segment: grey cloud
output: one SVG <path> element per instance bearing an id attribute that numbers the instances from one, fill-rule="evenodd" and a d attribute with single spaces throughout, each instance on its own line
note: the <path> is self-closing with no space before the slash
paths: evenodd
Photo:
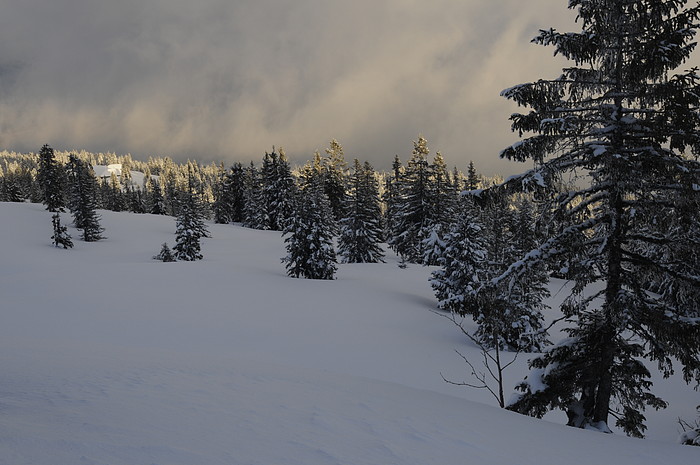
<path id="1" fill-rule="evenodd" d="M 551 58 L 551 51 L 528 44 L 539 27 L 571 27 L 573 16 L 563 0 L 466 0 L 365 0 L 343 1 L 315 0 L 101 0 L 11 0 L 0 7 L 0 147 L 18 150 L 36 150 L 45 142 L 64 149 L 109 150 L 144 157 L 152 154 L 226 161 L 258 159 L 271 145 L 283 145 L 294 161 L 302 162 L 335 137 L 345 146 L 347 158 L 369 159 L 378 167 L 387 169 L 395 153 L 405 161 L 419 132 L 428 138 L 432 151 L 441 150 L 449 163 L 464 168 L 472 158 L 483 172 L 516 172 L 523 167 L 497 160 L 499 151 L 515 139 L 509 132 L 507 118 L 513 108 L 497 94 L 505 87 L 557 73 L 562 63 Z"/>

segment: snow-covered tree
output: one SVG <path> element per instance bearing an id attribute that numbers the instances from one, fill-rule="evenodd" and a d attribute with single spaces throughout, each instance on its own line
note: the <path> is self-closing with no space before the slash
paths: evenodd
<path id="1" fill-rule="evenodd" d="M 283 150 L 280 149 L 279 154 L 273 149 L 272 153 L 266 153 L 263 160 L 262 174 L 263 188 L 263 194 L 266 205 L 266 211 L 269 222 L 268 229 L 282 231 L 287 220 L 291 217 L 293 209 L 293 201 L 296 190 L 296 182 L 291 172 L 291 168 Z"/>
<path id="2" fill-rule="evenodd" d="M 386 242 L 391 246 L 396 240 L 400 233 L 398 229 L 399 224 L 398 219 L 401 202 L 401 184 L 403 177 L 403 167 L 399 157 L 395 155 L 392 165 L 392 172 L 385 179 L 384 191 L 382 197 L 385 206 L 384 217 L 384 222 L 385 232 L 384 237 Z"/>
<path id="3" fill-rule="evenodd" d="M 409 262 L 416 263 L 422 263 L 423 258 L 422 239 L 421 231 L 427 231 L 430 221 L 430 167 L 428 159 L 429 150 L 427 146 L 427 140 L 421 136 L 415 141 L 412 156 L 408 163 L 400 183 L 400 194 L 396 200 L 398 208 L 393 219 L 393 226 L 394 232 L 389 239 L 389 244 L 395 252 Z"/>
<path id="4" fill-rule="evenodd" d="M 78 229 L 82 230 L 82 239 L 87 242 L 91 242 L 99 240 L 103 238 L 102 233 L 104 230 L 100 224 L 100 218 L 96 211 L 98 192 L 97 180 L 95 177 L 92 167 L 85 162 L 81 160 L 75 155 L 71 153 L 67 167 L 67 170 L 70 194 L 68 204 L 74 220 L 74 226 Z"/>
<path id="5" fill-rule="evenodd" d="M 172 251 L 167 244 L 168 243 L 163 243 L 160 251 L 157 255 L 153 256 L 153 260 L 158 260 L 164 262 L 175 262 L 176 258 Z"/>
<path id="6" fill-rule="evenodd" d="M 175 255 L 178 260 L 189 261 L 199 260 L 203 258 L 200 241 L 204 237 L 210 237 L 204 219 L 204 209 L 201 202 L 200 196 L 197 190 L 198 181 L 193 168 L 189 166 L 188 171 L 188 185 L 187 190 L 179 192 L 177 206 L 178 214 L 176 218 L 176 244 L 173 248 Z"/>
<path id="7" fill-rule="evenodd" d="M 446 246 L 444 238 L 454 220 L 457 198 L 444 159 L 439 151 L 435 155 L 433 162 L 430 166 L 430 180 L 427 200 L 429 209 L 428 218 L 420 232 L 421 242 L 422 264 L 435 266 L 440 264 Z"/>
<path id="8" fill-rule="evenodd" d="M 700 446 L 700 418 L 692 424 L 682 420 L 679 421 L 684 431 L 680 436 L 678 440 L 679 443 L 686 445 Z M 700 415 L 700 404 L 696 408 L 696 412 Z"/>
<path id="9" fill-rule="evenodd" d="M 347 195 L 347 164 L 344 157 L 343 147 L 336 139 L 332 139 L 329 144 L 329 148 L 325 149 L 327 156 L 324 160 L 323 166 L 324 186 L 324 191 L 328 197 L 335 220 L 340 221 L 345 215 L 345 211 Z"/>
<path id="10" fill-rule="evenodd" d="M 287 254 L 282 260 L 289 276 L 300 278 L 329 280 L 334 278 L 337 267 L 337 261 L 333 241 L 333 231 L 335 226 L 330 204 L 323 189 L 322 179 L 316 178 L 314 182 L 302 189 L 296 197 L 294 213 L 287 223 L 283 232 Z"/>
<path id="11" fill-rule="evenodd" d="M 355 158 L 350 183 L 350 190 L 345 211 L 346 216 L 341 220 L 340 233 L 338 244 L 338 252 L 344 263 L 374 263 L 383 261 L 384 253 L 380 245 L 382 238 L 382 216 L 378 185 L 374 169 L 368 161 L 361 165 L 359 161 Z"/>
<path id="12" fill-rule="evenodd" d="M 43 202 L 46 206 L 47 210 L 53 212 L 61 212 L 65 211 L 65 173 L 63 167 L 55 158 L 54 150 L 48 145 L 44 145 L 41 149 L 39 155 L 39 163 L 37 179 L 41 189 Z"/>
<path id="13" fill-rule="evenodd" d="M 267 211 L 267 204 L 265 201 L 262 174 L 252 161 L 246 169 L 244 177 L 244 191 L 243 226 L 254 229 L 269 229 L 270 222 Z"/>
<path id="14" fill-rule="evenodd" d="M 473 162 L 474 161 L 470 161 L 468 167 L 465 189 L 469 191 L 478 189 L 480 184 L 480 179 Z"/>
<path id="15" fill-rule="evenodd" d="M 685 381 L 700 381 L 700 317 L 696 307 L 651 291 L 650 283 L 663 282 L 697 289 L 700 284 L 699 264 L 683 260 L 683 250 L 698 250 L 700 239 L 697 214 L 685 208 L 687 201 L 697 202 L 700 195 L 700 163 L 685 155 L 687 149 L 700 153 L 700 95 L 698 70 L 676 72 L 694 49 L 700 6 L 686 7 L 686 0 L 569 0 L 569 7 L 575 9 L 583 30 L 571 34 L 544 29 L 533 41 L 554 46 L 557 52 L 573 62 L 558 78 L 519 85 L 504 91 L 503 95 L 532 111 L 511 116 L 513 131 L 533 134 L 503 151 L 502 156 L 516 161 L 534 160 L 535 168 L 510 180 L 506 185 L 553 192 L 558 181 L 578 172 L 580 187 L 555 197 L 553 205 L 567 225 L 494 280 L 502 283 L 567 254 L 569 276 L 574 282 L 572 293 L 561 307 L 568 323 L 568 338 L 532 360 L 529 377 L 519 386 L 520 395 L 509 408 L 538 417 L 555 408 L 566 410 L 569 425 L 608 431 L 610 414 L 628 435 L 643 436 L 645 407 L 662 408 L 667 404 L 651 392 L 650 373 L 640 358 L 656 362 L 663 376 L 671 375 L 674 363 L 681 365 Z"/>
<path id="16" fill-rule="evenodd" d="M 462 316 L 469 315 L 477 318 L 481 315 L 482 309 L 477 297 L 477 292 L 486 280 L 486 264 L 487 254 L 484 227 L 474 208 L 464 205 L 450 231 L 445 238 L 445 250 L 440 264 L 441 268 L 432 273 L 430 281 L 438 301 L 439 307 Z"/>
<path id="17" fill-rule="evenodd" d="M 67 227 L 62 225 L 60 219 L 60 213 L 56 212 L 52 216 L 53 236 L 52 234 L 51 238 L 55 247 L 62 247 L 65 249 L 73 247 L 73 243 L 70 235 L 67 231 Z"/>

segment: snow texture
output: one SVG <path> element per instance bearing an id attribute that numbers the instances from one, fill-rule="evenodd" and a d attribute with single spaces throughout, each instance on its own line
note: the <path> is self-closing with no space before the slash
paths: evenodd
<path id="1" fill-rule="evenodd" d="M 174 221 L 169 217 L 100 211 L 109 238 L 92 244 L 78 241 L 70 251 L 51 246 L 51 214 L 40 205 L 0 203 L 0 293 L 3 318 L 0 333 L 0 465 L 195 465 L 278 464 L 320 465 L 579 464 L 604 463 L 643 465 L 699 463 L 700 448 L 677 445 L 676 418 L 694 410 L 698 394 L 674 377 L 657 388 L 672 406 L 664 412 L 649 412 L 649 441 L 564 427 L 564 413 L 550 414 L 551 422 L 533 419 L 495 408 L 487 393 L 445 384 L 439 374 L 456 381 L 468 375 L 462 360 L 453 353 L 455 348 L 478 361 L 478 350 L 467 342 L 448 320 L 428 311 L 436 305 L 428 280 L 431 267 L 398 268 L 395 255 L 388 255 L 386 264 L 341 265 L 335 282 L 288 279 L 279 261 L 284 248 L 278 232 L 252 230 L 230 225 L 209 225 L 213 238 L 203 240 L 204 261 L 165 264 L 150 259 L 159 245 L 173 239 Z M 508 387 L 523 378 L 527 356 L 506 373 Z"/>

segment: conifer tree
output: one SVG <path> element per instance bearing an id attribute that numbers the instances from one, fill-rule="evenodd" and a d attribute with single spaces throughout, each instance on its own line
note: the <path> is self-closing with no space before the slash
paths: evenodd
<path id="1" fill-rule="evenodd" d="M 97 182 L 92 168 L 72 153 L 69 157 L 68 169 L 67 169 L 70 192 L 69 207 L 73 215 L 74 221 L 74 226 L 78 229 L 82 230 L 82 239 L 87 242 L 91 242 L 99 240 L 103 238 L 101 233 L 105 230 L 101 227 L 99 220 L 99 216 L 96 211 L 96 206 L 98 193 Z"/>
<path id="2" fill-rule="evenodd" d="M 471 204 L 471 199 L 464 199 L 458 216 L 450 231 L 445 238 L 445 250 L 440 262 L 441 268 L 432 273 L 430 281 L 437 298 L 439 307 L 463 316 L 470 315 L 477 319 L 480 315 L 482 310 L 477 297 L 477 293 L 487 278 L 486 267 L 487 252 L 486 247 L 486 237 L 483 233 L 484 228 L 475 209 Z"/>
<path id="3" fill-rule="evenodd" d="M 283 150 L 282 149 L 279 154 L 273 149 L 272 153 L 265 153 L 262 170 L 263 194 L 266 206 L 265 210 L 267 214 L 267 218 L 269 222 L 266 229 L 281 231 L 287 220 L 291 217 L 293 209 L 293 201 L 296 190 L 296 183 L 292 175 L 289 163 Z"/>
<path id="4" fill-rule="evenodd" d="M 73 243 L 70 234 L 67 232 L 67 228 L 61 224 L 60 219 L 60 213 L 56 212 L 52 215 L 53 234 L 51 238 L 55 247 L 62 247 L 65 249 L 73 247 Z"/>
<path id="5" fill-rule="evenodd" d="M 430 167 L 427 157 L 429 153 L 426 139 L 421 136 L 414 144 L 412 156 L 408 163 L 400 185 L 401 192 L 398 199 L 398 206 L 393 227 L 395 232 L 389 239 L 389 244 L 396 253 L 411 263 L 422 263 L 423 258 L 422 237 L 421 232 L 426 230 L 430 223 Z"/>
<path id="6" fill-rule="evenodd" d="M 175 255 L 178 260 L 188 261 L 201 260 L 202 258 L 200 239 L 204 237 L 210 237 L 209 232 L 204 221 L 204 208 L 201 203 L 200 196 L 198 192 L 198 180 L 194 168 L 191 164 L 188 168 L 188 183 L 187 190 L 181 191 L 178 196 L 178 203 L 177 208 L 178 214 L 176 218 L 176 244 L 173 248 Z"/>
<path id="7" fill-rule="evenodd" d="M 556 52 L 573 62 L 558 78 L 519 85 L 504 91 L 503 95 L 532 111 L 511 116 L 513 130 L 528 137 L 502 152 L 502 156 L 516 161 L 534 160 L 536 168 L 510 180 L 505 186 L 524 186 L 538 192 L 555 191 L 556 183 L 575 172 L 586 174 L 577 180 L 584 186 L 554 197 L 553 208 L 567 224 L 494 281 L 506 281 L 567 254 L 569 276 L 574 282 L 573 291 L 563 304 L 569 338 L 530 361 L 531 369 L 510 409 L 540 417 L 553 408 L 566 410 L 569 425 L 609 431 L 609 416 L 616 418 L 616 425 L 632 436 L 644 435 L 644 407 L 661 408 L 667 404 L 651 392 L 650 374 L 640 357 L 657 363 L 662 374 L 669 377 L 676 363 L 681 366 L 685 381 L 700 381 L 700 316 L 694 307 L 651 291 L 653 281 L 696 288 L 700 285 L 698 262 L 677 260 L 686 248 L 698 250 L 700 239 L 697 216 L 686 209 L 686 198 L 695 203 L 700 195 L 700 163 L 684 154 L 688 150 L 700 154 L 699 77 L 696 69 L 670 74 L 684 63 L 694 48 L 700 6 L 686 7 L 686 0 L 569 0 L 569 8 L 575 9 L 583 30 L 572 34 L 544 29 L 533 41 L 555 47 Z"/>
<path id="8" fill-rule="evenodd" d="M 39 163 L 37 179 L 42 191 L 42 199 L 48 211 L 55 212 L 61 212 L 65 211 L 65 173 L 63 167 L 55 158 L 54 150 L 48 145 L 44 145 L 39 154 Z"/>
<path id="9" fill-rule="evenodd" d="M 384 253 L 380 245 L 382 233 L 382 215 L 379 195 L 378 184 L 373 167 L 367 161 L 363 165 L 355 158 L 350 183 L 351 187 L 347 201 L 346 216 L 341 221 L 340 234 L 338 244 L 338 251 L 343 263 L 375 263 L 383 260 Z"/>
<path id="10" fill-rule="evenodd" d="M 243 226 L 253 229 L 269 229 L 270 222 L 267 212 L 267 206 L 264 195 L 262 174 L 251 160 L 250 166 L 245 170 L 244 185 L 244 191 Z"/>
<path id="11" fill-rule="evenodd" d="M 162 243 L 161 249 L 159 253 L 153 257 L 154 260 L 158 260 L 164 262 L 175 262 L 176 258 L 175 256 L 167 244 L 168 243 Z"/>
<path id="12" fill-rule="evenodd" d="M 468 167 L 466 184 L 465 189 L 469 191 L 478 189 L 480 182 L 480 180 L 475 167 L 473 161 L 470 161 Z"/>
<path id="13" fill-rule="evenodd" d="M 392 174 L 386 177 L 385 182 L 385 187 L 382 199 L 385 205 L 385 231 L 384 238 L 391 248 L 395 250 L 393 245 L 400 233 L 398 229 L 399 224 L 398 219 L 401 202 L 402 194 L 401 184 L 403 175 L 403 167 L 397 154 L 392 164 Z"/>
<path id="14" fill-rule="evenodd" d="M 434 266 L 439 265 L 445 250 L 446 245 L 444 238 L 454 220 L 455 210 L 457 200 L 446 164 L 439 150 L 435 156 L 433 162 L 430 166 L 430 181 L 428 191 L 428 218 L 420 232 L 422 256 L 422 264 Z"/>
<path id="15" fill-rule="evenodd" d="M 347 195 L 347 164 L 344 157 L 343 146 L 335 139 L 331 139 L 329 148 L 325 149 L 327 156 L 323 163 L 324 186 L 324 191 L 328 197 L 335 220 L 340 221 L 345 215 L 345 210 Z"/>
<path id="16" fill-rule="evenodd" d="M 146 211 L 151 214 L 160 215 L 164 215 L 166 211 L 164 200 L 159 181 L 154 176 L 149 176 L 146 182 L 147 186 L 148 186 L 146 191 L 148 194 L 146 204 Z"/>
<path id="17" fill-rule="evenodd" d="M 294 213 L 287 223 L 283 232 L 287 254 L 282 260 L 290 277 L 329 280 L 334 278 L 337 267 L 337 260 L 333 244 L 333 232 L 335 226 L 330 204 L 323 189 L 322 179 L 314 178 L 313 182 L 300 191 L 296 198 Z"/>
<path id="18" fill-rule="evenodd" d="M 123 192 L 121 183 L 116 175 L 116 173 L 112 172 L 106 187 L 106 196 L 105 207 L 109 210 L 119 212 L 126 210 L 127 204 L 125 196 Z"/>
<path id="19" fill-rule="evenodd" d="M 214 197 L 214 202 L 212 207 L 214 218 L 214 222 L 218 224 L 226 224 L 231 223 L 228 190 L 227 173 L 223 163 L 221 163 L 218 168 L 218 172 L 217 181 L 213 189 Z"/>

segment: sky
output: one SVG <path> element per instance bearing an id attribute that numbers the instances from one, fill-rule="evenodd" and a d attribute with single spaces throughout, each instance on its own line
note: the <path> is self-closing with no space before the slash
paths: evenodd
<path id="1" fill-rule="evenodd" d="M 169 156 L 178 161 L 257 161 L 274 146 L 283 148 L 292 162 L 302 163 L 335 138 L 343 145 L 346 159 L 370 160 L 378 169 L 388 169 L 395 155 L 406 161 L 418 136 L 426 137 L 431 153 L 441 151 L 448 164 L 464 170 L 471 159 L 483 175 L 519 173 L 531 166 L 500 160 L 497 153 L 518 139 L 510 131 L 508 117 L 517 107 L 499 96 L 500 91 L 518 83 L 557 76 L 565 62 L 552 56 L 554 50 L 529 43 L 541 27 L 575 31 L 575 12 L 566 8 L 566 0 L 256 0 L 6 0 L 0 3 L 0 150 L 37 151 L 45 142 L 60 150 L 83 149 L 94 152 L 131 153 L 134 157 Z"/>

